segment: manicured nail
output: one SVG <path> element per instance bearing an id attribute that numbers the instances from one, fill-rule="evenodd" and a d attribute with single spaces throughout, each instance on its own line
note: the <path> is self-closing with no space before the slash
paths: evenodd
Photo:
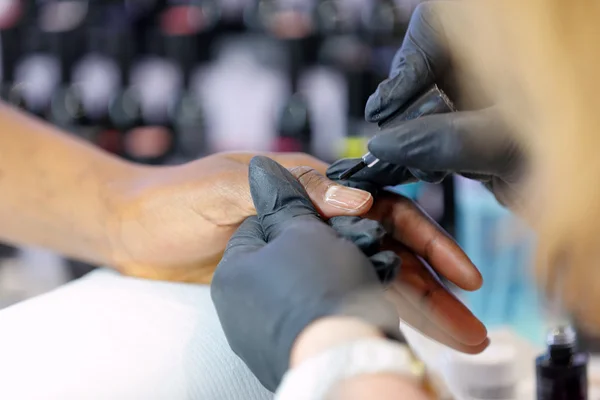
<path id="1" fill-rule="evenodd" d="M 338 185 L 332 185 L 327 190 L 325 196 L 325 201 L 332 206 L 344 210 L 353 211 L 362 208 L 371 198 L 371 193 L 361 190 Z"/>

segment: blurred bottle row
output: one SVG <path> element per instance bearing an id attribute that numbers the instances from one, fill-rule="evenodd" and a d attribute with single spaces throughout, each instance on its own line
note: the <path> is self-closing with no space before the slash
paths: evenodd
<path id="1" fill-rule="evenodd" d="M 364 101 L 387 72 L 390 59 L 403 37 L 410 15 L 417 3 L 412 0 L 141 0 L 5 0 L 0 7 L 0 37 L 2 41 L 2 95 L 5 100 L 80 136 L 118 155 L 144 163 L 172 163 L 184 161 L 215 151 L 250 150 L 307 151 L 327 160 L 335 159 L 351 151 L 356 156 L 364 150 L 364 142 L 359 139 L 370 130 L 362 124 Z"/>
<path id="2" fill-rule="evenodd" d="M 366 100 L 379 81 L 386 77 L 391 59 L 402 40 L 411 14 L 419 1 L 412 0 L 14 0 L 1 0 L 0 5 L 1 97 L 7 102 L 123 158 L 146 164 L 173 164 L 185 162 L 217 151 L 305 151 L 329 162 L 343 156 L 360 156 L 366 150 L 365 141 L 374 129 L 364 123 L 363 111 Z M 78 277 L 94 267 L 67 259 L 70 277 Z M 0 249 L 0 260 L 21 260 L 25 254 L 7 246 Z M 4 282 L 17 282 L 20 268 L 4 266 Z"/>

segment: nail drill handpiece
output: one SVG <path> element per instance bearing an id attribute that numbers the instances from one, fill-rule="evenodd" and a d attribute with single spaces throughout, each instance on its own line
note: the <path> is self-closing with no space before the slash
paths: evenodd
<path id="1" fill-rule="evenodd" d="M 447 96 L 437 85 L 434 85 L 419 96 L 413 101 L 408 103 L 406 107 L 400 109 L 384 121 L 379 123 L 379 128 L 384 128 L 394 121 L 406 121 L 416 119 L 425 116 L 435 114 L 446 113 L 455 111 L 454 105 Z M 370 168 L 380 161 L 370 153 L 366 153 L 357 164 L 340 174 L 339 180 L 345 180 L 351 177 L 364 168 Z"/>

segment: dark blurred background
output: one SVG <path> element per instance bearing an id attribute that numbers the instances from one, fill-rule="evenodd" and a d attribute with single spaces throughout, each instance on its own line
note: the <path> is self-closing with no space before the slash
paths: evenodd
<path id="1" fill-rule="evenodd" d="M 420 0 L 0 0 L 1 96 L 7 102 L 80 137 L 116 155 L 135 162 L 157 165 L 182 163 L 219 151 L 303 151 L 329 162 L 342 157 L 357 157 L 365 153 L 367 139 L 377 131 L 363 120 L 364 103 L 380 81 L 386 78 L 390 61 L 402 41 L 411 15 Z M 542 306 L 527 272 L 532 245 L 531 235 L 480 186 L 461 180 L 448 179 L 440 185 L 415 184 L 397 190 L 417 200 L 444 228 L 456 237 L 481 270 L 486 283 L 481 291 L 463 296 L 471 308 L 488 326 L 507 325 L 534 342 L 542 341 L 545 328 Z M 97 267 L 72 260 L 65 260 L 38 249 L 20 249 L 0 244 L 0 308 L 44 292 L 83 275 Z"/>

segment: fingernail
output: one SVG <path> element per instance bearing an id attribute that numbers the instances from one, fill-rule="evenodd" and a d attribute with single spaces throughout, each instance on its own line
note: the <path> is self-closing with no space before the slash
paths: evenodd
<path id="1" fill-rule="evenodd" d="M 325 196 L 325 201 L 332 206 L 341 209 L 351 211 L 362 208 L 371 198 L 371 193 L 361 190 L 338 185 L 332 185 L 327 190 Z"/>

